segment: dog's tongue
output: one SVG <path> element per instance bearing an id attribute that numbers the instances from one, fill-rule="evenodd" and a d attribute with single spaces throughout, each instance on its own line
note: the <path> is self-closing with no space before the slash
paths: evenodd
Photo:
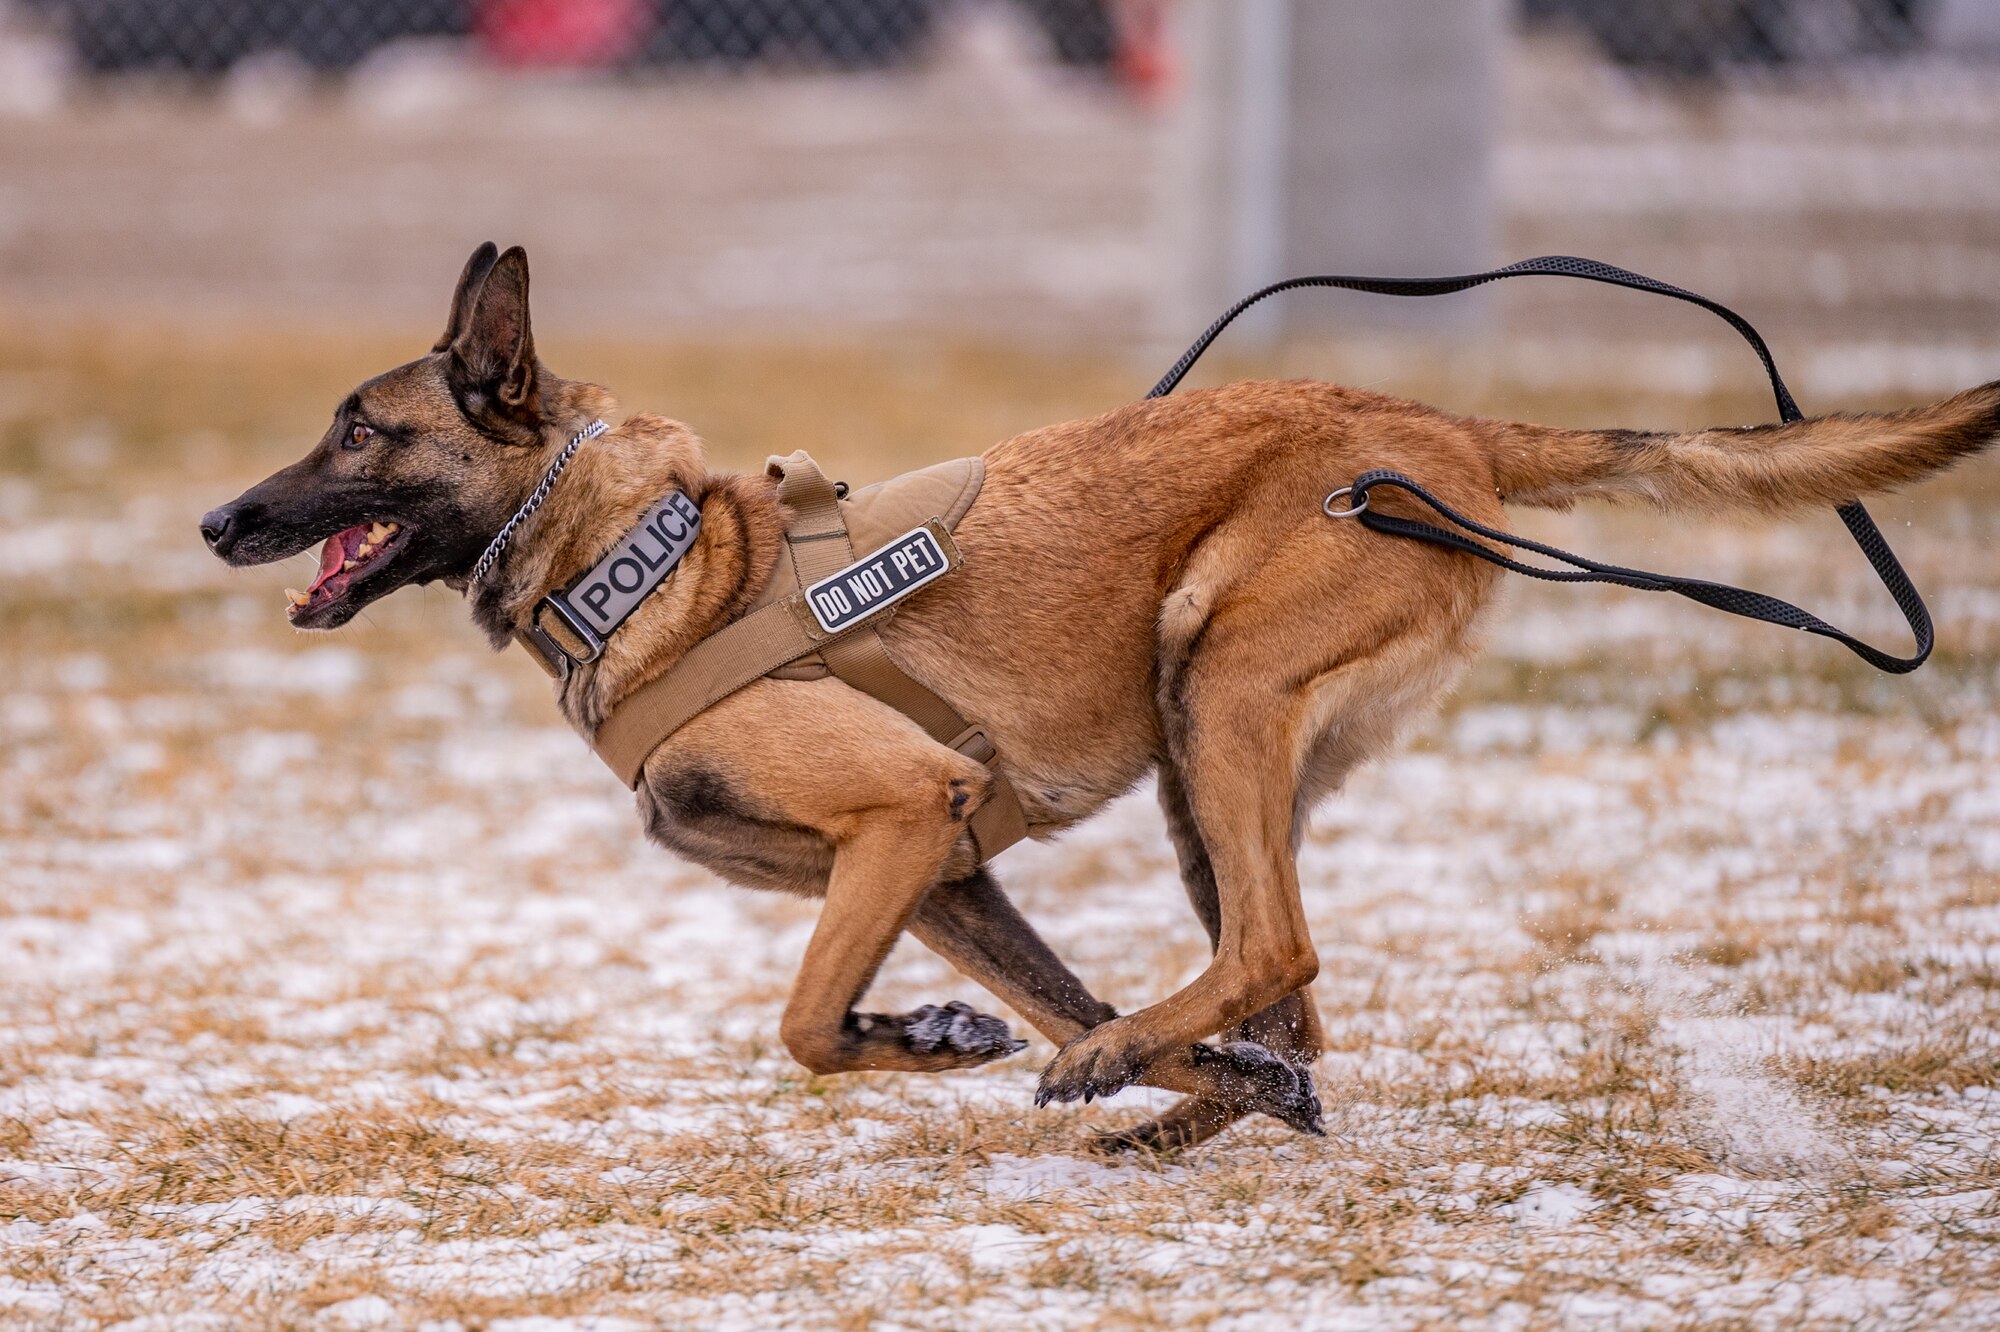
<path id="1" fill-rule="evenodd" d="M 319 570 L 307 594 L 317 591 L 334 575 L 340 572 L 346 560 L 352 557 L 366 539 L 368 524 L 363 523 L 342 531 L 327 539 L 321 550 Z"/>

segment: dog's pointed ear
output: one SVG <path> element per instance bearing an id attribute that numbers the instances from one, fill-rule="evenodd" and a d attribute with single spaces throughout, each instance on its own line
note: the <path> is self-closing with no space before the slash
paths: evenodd
<path id="1" fill-rule="evenodd" d="M 447 378 L 467 417 L 506 434 L 523 427 L 532 429 L 540 424 L 540 367 L 534 349 L 529 312 L 529 273 L 526 252 L 516 245 L 494 259 L 470 299 L 464 321 L 447 348 Z"/>
<path id="2" fill-rule="evenodd" d="M 432 349 L 434 353 L 447 351 L 469 322 L 473 301 L 500 254 L 494 242 L 488 241 L 481 244 L 470 256 L 460 276 L 452 298 L 445 330 Z"/>

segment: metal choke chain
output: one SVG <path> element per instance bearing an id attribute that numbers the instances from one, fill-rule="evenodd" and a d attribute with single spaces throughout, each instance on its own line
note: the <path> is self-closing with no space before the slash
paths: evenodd
<path id="1" fill-rule="evenodd" d="M 518 530 L 545 502 L 560 476 L 582 443 L 604 433 L 609 427 L 599 418 L 571 438 L 552 463 L 528 498 L 503 526 L 488 545 L 470 575 L 469 584 L 475 586 L 483 581 Z"/>

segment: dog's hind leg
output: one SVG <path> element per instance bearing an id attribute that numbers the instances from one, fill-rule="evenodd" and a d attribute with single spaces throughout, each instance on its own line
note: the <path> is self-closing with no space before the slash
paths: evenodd
<path id="1" fill-rule="evenodd" d="M 1063 1046 L 1091 1028 L 1116 1017 L 1116 1010 L 1095 998 L 1014 907 L 987 871 L 981 869 L 965 879 L 933 888 L 912 918 L 909 929 L 934 951 L 1019 1012 L 1056 1045 Z M 1214 1124 L 1197 1134 L 1172 1125 L 1120 1145 L 1165 1151 L 1199 1142 L 1246 1113 L 1269 1113 L 1305 1132 L 1317 1132 L 1319 1109 L 1308 1078 L 1250 1045 L 1219 1047 L 1191 1046 L 1154 1061 L 1140 1078 L 1144 1084 L 1187 1094 L 1187 1100 L 1167 1117 L 1175 1124 Z"/>
<path id="2" fill-rule="evenodd" d="M 1319 969 L 1299 893 L 1295 854 L 1302 814 L 1327 775 L 1381 750 L 1409 710 L 1434 698 L 1477 610 L 1482 576 L 1434 551 L 1346 549 L 1363 537 L 1321 521 L 1261 552 L 1246 568 L 1225 532 L 1212 539 L 1161 610 L 1160 717 L 1166 747 L 1216 878 L 1219 928 L 1215 955 L 1200 977 L 1159 1003 L 1094 1029 L 1064 1048 L 1045 1070 L 1037 1094 L 1043 1102 L 1107 1095 L 1142 1079 L 1152 1061 L 1241 1023 L 1310 983 Z"/>
<path id="3" fill-rule="evenodd" d="M 1318 1120 L 1319 1108 L 1308 1067 L 1322 1053 L 1322 1034 L 1309 991 L 1302 987 L 1245 1020 L 1230 1033 L 1233 1041 L 1253 1043 L 1274 1052 L 1297 1072 L 1299 1086 L 1294 1101 L 1295 1113 Z M 1221 935 L 1221 911 L 1214 867 L 1203 844 L 1180 775 L 1170 763 L 1162 763 L 1158 776 L 1158 792 L 1171 840 L 1177 852 L 1185 891 L 1215 950 Z M 1103 1133 L 1097 1140 L 1106 1149 L 1163 1151 L 1183 1149 L 1211 1138 L 1251 1111 L 1249 1107 L 1209 1095 L 1190 1096 L 1162 1115 L 1128 1129 Z"/>
<path id="4" fill-rule="evenodd" d="M 1199 657 L 1188 670 L 1199 701 L 1190 706 L 1185 751 L 1172 755 L 1188 783 L 1188 802 L 1217 873 L 1220 928 L 1216 952 L 1202 975 L 1163 1001 L 1094 1029 L 1065 1047 L 1043 1073 L 1037 1097 L 1045 1102 L 1107 1096 L 1141 1079 L 1145 1067 L 1169 1051 L 1219 1033 L 1310 983 L 1318 969 L 1300 898 L 1291 845 L 1298 775 L 1288 757 L 1298 749 L 1301 702 L 1270 690 L 1270 681 L 1243 679 L 1238 663 L 1218 654 L 1211 668 Z"/>

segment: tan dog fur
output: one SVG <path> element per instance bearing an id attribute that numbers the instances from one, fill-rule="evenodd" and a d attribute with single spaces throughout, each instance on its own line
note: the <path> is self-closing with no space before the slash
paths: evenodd
<path id="1" fill-rule="evenodd" d="M 1069 974 L 977 865 L 965 822 L 991 786 L 986 771 L 841 681 L 763 679 L 726 698 L 671 737 L 645 764 L 637 805 L 652 838 L 733 881 L 825 899 L 780 1031 L 792 1054 L 815 1072 L 965 1067 L 1006 1050 L 912 1049 L 903 1019 L 854 1012 L 886 953 L 907 928 L 1013 1006 L 1062 1048 L 1041 1079 L 1045 1099 L 1090 1098 L 1139 1082 L 1191 1093 L 1181 1106 L 1117 1142 L 1183 1146 L 1286 1094 L 1283 1072 L 1215 1056 L 1218 1033 L 1267 1046 L 1295 1070 L 1318 1055 L 1319 1031 L 1306 990 L 1319 966 L 1300 904 L 1294 852 L 1309 810 L 1443 692 L 1476 650 L 1497 571 L 1478 560 L 1325 517 L 1321 499 L 1370 468 L 1398 469 L 1474 520 L 1504 528 L 1503 502 L 1563 506 L 1582 498 L 1639 499 L 1674 509 L 1784 511 L 1839 502 L 1919 479 L 1990 443 L 2000 420 L 2000 385 L 1909 412 L 1680 435 L 1573 431 L 1463 418 L 1370 392 L 1311 382 L 1243 383 L 1125 406 L 1097 418 L 1030 432 L 987 451 L 985 488 L 956 533 L 966 566 L 913 598 L 879 626 L 897 663 L 988 731 L 1037 837 L 1059 833 L 1152 774 L 1214 959 L 1198 979 L 1147 1009 L 1116 1017 Z M 462 584 L 473 558 L 574 431 L 616 409 L 604 389 L 557 379 L 535 357 L 528 321 L 526 256 L 486 249 L 469 263 L 437 351 L 362 386 L 313 456 L 251 491 L 232 510 L 286 531 L 258 546 L 245 518 L 240 563 L 296 543 L 314 520 L 281 515 L 353 482 L 343 441 L 362 418 L 404 446 L 372 475 L 384 506 L 442 484 L 465 535 L 427 537 L 420 576 Z M 563 715 L 587 738 L 611 706 L 746 607 L 773 569 L 785 519 L 768 478 L 713 474 L 686 426 L 638 414 L 586 446 L 487 581 L 468 590 L 477 622 L 503 647 L 541 596 L 568 583 L 676 486 L 700 505 L 705 527 L 685 561 L 613 637 L 603 657 L 556 688 Z"/>

